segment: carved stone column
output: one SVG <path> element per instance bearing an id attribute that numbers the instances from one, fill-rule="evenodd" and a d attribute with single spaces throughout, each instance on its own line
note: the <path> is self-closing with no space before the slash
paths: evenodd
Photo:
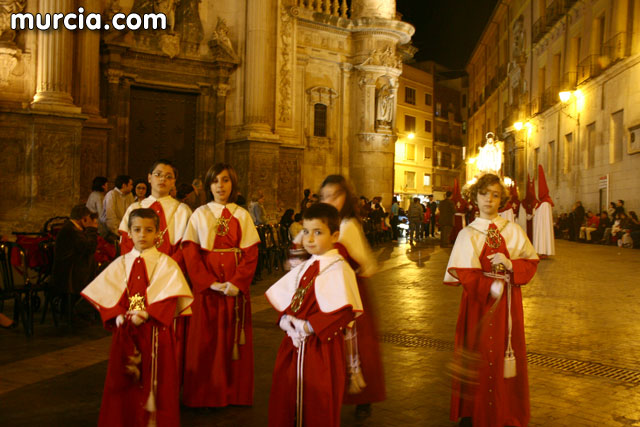
<path id="1" fill-rule="evenodd" d="M 95 31 L 84 30 L 77 32 L 77 56 L 74 85 L 74 98 L 78 106 L 81 107 L 83 113 L 93 116 L 99 116 L 100 90 L 100 31 Z M 85 13 L 99 11 L 101 6 L 100 0 L 78 0 L 78 6 L 84 8 Z"/>
<path id="2" fill-rule="evenodd" d="M 80 109 L 74 106 L 71 94 L 72 89 L 73 61 L 73 33 L 63 28 L 57 30 L 37 31 L 37 71 L 36 92 L 32 104 L 33 108 L 54 111 L 80 112 Z M 67 13 L 72 12 L 73 0 L 39 0 L 38 12 L 42 14 Z"/>
<path id="3" fill-rule="evenodd" d="M 246 47 L 244 113 L 246 129 L 264 132 L 272 132 L 274 121 L 275 71 L 273 66 L 276 62 L 275 51 L 272 44 L 276 19 L 275 14 L 274 0 L 247 0 L 247 28 Z"/>

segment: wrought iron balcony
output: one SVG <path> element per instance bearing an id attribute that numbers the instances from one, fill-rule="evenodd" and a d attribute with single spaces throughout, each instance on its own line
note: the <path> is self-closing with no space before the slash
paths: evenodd
<path id="1" fill-rule="evenodd" d="M 625 50 L 627 39 L 627 32 L 620 32 L 614 36 L 609 39 L 605 44 L 604 48 L 604 52 L 609 60 L 609 65 L 618 61 L 625 57 Z"/>
<path id="2" fill-rule="evenodd" d="M 581 61 L 578 66 L 578 73 L 577 84 L 581 84 L 591 78 L 597 77 L 602 71 L 602 67 L 600 63 L 600 55 L 590 55 Z"/>

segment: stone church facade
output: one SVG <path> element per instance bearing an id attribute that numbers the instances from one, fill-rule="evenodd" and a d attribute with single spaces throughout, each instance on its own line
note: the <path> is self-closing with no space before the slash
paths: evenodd
<path id="1" fill-rule="evenodd" d="M 38 229 L 47 217 L 68 214 L 71 206 L 86 199 L 94 176 L 105 175 L 111 180 L 121 173 L 144 178 L 152 161 L 159 157 L 174 158 L 180 169 L 179 183 L 202 177 L 213 163 L 227 160 L 239 172 L 241 192 L 247 196 L 262 190 L 268 211 L 275 212 L 297 207 L 303 188 L 317 189 L 325 175 L 337 172 L 351 177 L 358 193 L 371 197 L 379 195 L 389 204 L 393 189 L 396 94 L 402 67 L 400 58 L 414 31 L 412 26 L 397 19 L 394 0 L 204 0 L 169 1 L 165 0 L 7 0 L 0 9 L 0 184 L 3 189 L 0 199 L 0 232 Z M 42 13 L 77 12 L 79 7 L 101 14 L 105 23 L 116 13 L 167 13 L 167 30 L 114 31 L 12 30 L 7 23 L 11 13 Z"/>

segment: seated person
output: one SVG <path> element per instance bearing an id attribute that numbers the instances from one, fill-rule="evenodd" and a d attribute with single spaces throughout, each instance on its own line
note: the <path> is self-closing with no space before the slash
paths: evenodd
<path id="1" fill-rule="evenodd" d="M 599 221 L 597 229 L 591 233 L 592 240 L 599 243 L 604 240 L 605 233 L 608 229 L 610 232 L 611 223 L 607 211 L 602 211 Z"/>
<path id="2" fill-rule="evenodd" d="M 591 239 L 591 232 L 598 230 L 599 221 L 599 217 L 594 214 L 590 211 L 587 214 L 587 220 L 585 226 L 580 227 L 579 238 L 580 240 L 584 240 L 590 243 Z"/>
<path id="3" fill-rule="evenodd" d="M 90 210 L 84 205 L 77 205 L 72 208 L 69 219 L 60 230 L 56 237 L 54 259 L 52 272 L 53 288 L 57 294 L 73 294 L 78 295 L 93 278 L 95 274 L 96 264 L 94 257 L 97 245 L 97 220 Z"/>

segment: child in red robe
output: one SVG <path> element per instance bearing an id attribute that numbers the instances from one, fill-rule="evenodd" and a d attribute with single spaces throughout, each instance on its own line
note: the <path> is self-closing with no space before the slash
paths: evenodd
<path id="1" fill-rule="evenodd" d="M 181 241 L 189 219 L 192 213 L 189 207 L 170 196 L 171 189 L 175 187 L 178 171 L 174 164 L 168 159 L 159 159 L 153 163 L 149 171 L 147 179 L 151 187 L 151 195 L 130 205 L 125 214 L 119 227 L 121 238 L 120 248 L 122 254 L 128 253 L 133 247 L 133 243 L 128 225 L 128 218 L 131 211 L 140 208 L 152 208 L 159 217 L 159 237 L 156 244 L 159 251 L 168 255 L 178 262 L 182 271 L 186 272 L 180 248 Z M 184 361 L 185 337 L 188 319 L 184 317 L 175 319 L 173 327 L 176 341 L 176 361 L 178 368 L 178 374 L 181 379 Z"/>
<path id="2" fill-rule="evenodd" d="M 234 203 L 238 193 L 238 182 L 235 170 L 228 164 L 219 163 L 209 169 L 206 175 L 205 187 L 214 200 L 197 209 L 190 218 L 183 240 L 183 252 L 194 295 L 193 315 L 190 319 L 187 339 L 183 388 L 183 403 L 190 407 L 223 407 L 229 405 L 251 405 L 253 401 L 253 351 L 250 296 L 249 290 L 258 260 L 258 233 L 248 212 Z"/>
<path id="3" fill-rule="evenodd" d="M 159 252 L 155 246 L 159 220 L 153 209 L 138 209 L 130 212 L 128 224 L 135 249 L 113 261 L 102 273 L 80 293 L 98 309 L 106 328 L 114 330 L 107 373 L 99 418 L 99 426 L 176 426 L 180 424 L 179 407 L 179 381 L 176 369 L 174 342 L 172 325 L 174 317 L 189 314 L 193 296 L 176 262 L 168 256 Z"/>
<path id="4" fill-rule="evenodd" d="M 355 414 L 358 419 L 364 419 L 371 415 L 371 404 L 385 400 L 386 392 L 381 354 L 378 341 L 377 317 L 368 287 L 367 279 L 377 272 L 378 266 L 364 234 L 361 223 L 358 219 L 358 207 L 353 189 L 342 175 L 329 175 L 323 182 L 320 191 L 322 201 L 332 205 L 340 212 L 340 235 L 336 247 L 357 274 L 358 289 L 364 308 L 363 314 L 357 318 L 353 331 L 357 336 L 357 350 L 359 365 L 349 365 L 347 392 L 344 398 L 344 404 L 355 404 Z"/>
<path id="5" fill-rule="evenodd" d="M 346 379 L 346 365 L 344 332 L 356 316 L 363 312 L 354 272 L 334 247 L 339 237 L 339 214 L 333 206 L 321 203 L 307 208 L 303 215 L 303 245 L 311 258 L 288 273 L 265 292 L 267 299 L 281 315 L 279 325 L 289 335 L 283 339 L 279 349 L 274 370 L 269 405 L 269 426 L 275 427 L 295 425 L 331 427 L 340 425 L 340 414 Z"/>
<path id="6" fill-rule="evenodd" d="M 509 193 L 497 175 L 485 174 L 470 189 L 470 198 L 476 201 L 480 215 L 459 233 L 451 254 L 443 282 L 448 285 L 462 285 L 463 291 L 455 338 L 455 354 L 450 419 L 455 422 L 460 418 L 471 419 L 473 427 L 527 426 L 530 418 L 529 395 L 521 286 L 529 282 L 536 272 L 538 258 L 534 249 L 522 228 L 498 215 L 499 207 L 508 201 Z"/>
<path id="7" fill-rule="evenodd" d="M 177 169 L 170 160 L 160 159 L 152 165 L 147 178 L 151 186 L 151 195 L 143 200 L 135 202 L 129 206 L 119 226 L 119 232 L 121 236 L 121 254 L 127 254 L 133 247 L 133 243 L 128 225 L 128 216 L 132 210 L 142 208 L 151 208 L 158 214 L 160 223 L 159 230 L 160 235 L 157 248 L 161 252 L 174 257 L 180 263 L 180 257 L 179 252 L 181 240 L 192 212 L 189 207 L 170 196 L 170 190 L 174 187 L 177 176 Z"/>

